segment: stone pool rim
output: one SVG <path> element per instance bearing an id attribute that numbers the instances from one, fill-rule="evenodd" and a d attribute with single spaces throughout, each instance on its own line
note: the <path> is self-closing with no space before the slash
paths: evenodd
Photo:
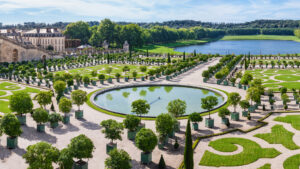
<path id="1" fill-rule="evenodd" d="M 103 94 L 110 91 L 128 88 L 141 87 L 163 86 L 165 86 L 182 87 L 206 90 L 219 94 L 224 99 L 222 103 L 209 111 L 211 112 L 220 108 L 227 104 L 228 97 L 227 94 L 217 89 L 207 87 L 203 86 L 197 86 L 181 84 L 130 84 L 132 85 L 127 85 L 115 86 L 107 88 L 104 88 L 96 91 L 89 97 L 89 101 L 93 104 L 92 105 L 98 108 L 113 114 L 108 114 L 110 115 L 114 115 L 114 114 L 118 116 L 119 115 L 124 116 L 129 115 L 131 114 L 122 113 L 109 110 L 100 106 L 95 103 L 95 99 L 98 95 Z M 141 116 L 141 118 L 145 118 L 154 119 L 158 116 Z M 202 111 L 202 112 L 198 114 L 203 114 L 209 112 L 207 111 Z M 178 118 L 187 117 L 190 115 L 184 115 Z M 96 108 L 96 110 L 101 112 L 101 110 L 97 110 Z"/>

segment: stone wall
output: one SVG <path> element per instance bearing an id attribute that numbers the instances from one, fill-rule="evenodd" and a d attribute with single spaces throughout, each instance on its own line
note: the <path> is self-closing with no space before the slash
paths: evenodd
<path id="1" fill-rule="evenodd" d="M 46 52 L 37 48 L 31 46 L 27 46 L 19 44 L 8 39 L 1 37 L 0 38 L 0 62 L 16 62 L 27 61 L 36 60 L 49 59 L 50 57 L 50 55 Z"/>

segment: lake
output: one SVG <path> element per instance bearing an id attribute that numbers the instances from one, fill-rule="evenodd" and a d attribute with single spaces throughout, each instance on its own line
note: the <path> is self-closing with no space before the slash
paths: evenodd
<path id="1" fill-rule="evenodd" d="M 225 41 L 219 40 L 221 41 L 217 41 L 204 44 L 186 46 L 178 47 L 174 49 L 175 51 L 182 52 L 193 53 L 195 49 L 197 53 L 209 54 L 214 54 L 218 53 L 223 55 L 227 54 L 231 54 L 233 53 L 238 55 L 241 54 L 246 54 L 250 53 L 255 55 L 264 54 L 291 54 L 300 53 L 300 43 L 295 41 L 291 41 L 271 40 L 241 40 L 229 41 Z"/>

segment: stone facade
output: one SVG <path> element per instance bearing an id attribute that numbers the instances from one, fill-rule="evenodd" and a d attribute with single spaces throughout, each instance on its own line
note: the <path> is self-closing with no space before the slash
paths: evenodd
<path id="1" fill-rule="evenodd" d="M 0 62 L 10 62 L 8 63 L 15 62 L 27 61 L 36 60 L 49 59 L 51 56 L 45 51 L 35 47 L 36 46 L 31 45 L 27 45 L 19 43 L 11 39 L 1 36 L 0 37 Z"/>
<path id="2" fill-rule="evenodd" d="M 35 29 L 25 32 L 22 33 L 22 38 L 23 36 L 24 41 L 28 41 L 32 43 L 34 46 L 41 47 L 45 49 L 46 49 L 50 46 L 52 46 L 55 52 L 64 52 L 65 50 L 65 37 L 59 29 L 53 28 L 45 28 L 41 29 L 37 28 L 38 29 Z"/>

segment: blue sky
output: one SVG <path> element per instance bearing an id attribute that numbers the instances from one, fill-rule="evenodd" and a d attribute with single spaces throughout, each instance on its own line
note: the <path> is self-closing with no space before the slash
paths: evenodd
<path id="1" fill-rule="evenodd" d="M 151 22 L 159 21 L 191 19 L 195 20 L 217 22 L 240 22 L 251 21 L 257 19 L 300 19 L 300 0 L 0 0 L 0 22 L 7 24 L 12 24 L 32 21 L 37 22 L 44 22 L 51 23 L 59 21 L 76 21 L 80 20 L 89 21 L 99 21 L 105 18 L 109 18 L 115 21 Z"/>

